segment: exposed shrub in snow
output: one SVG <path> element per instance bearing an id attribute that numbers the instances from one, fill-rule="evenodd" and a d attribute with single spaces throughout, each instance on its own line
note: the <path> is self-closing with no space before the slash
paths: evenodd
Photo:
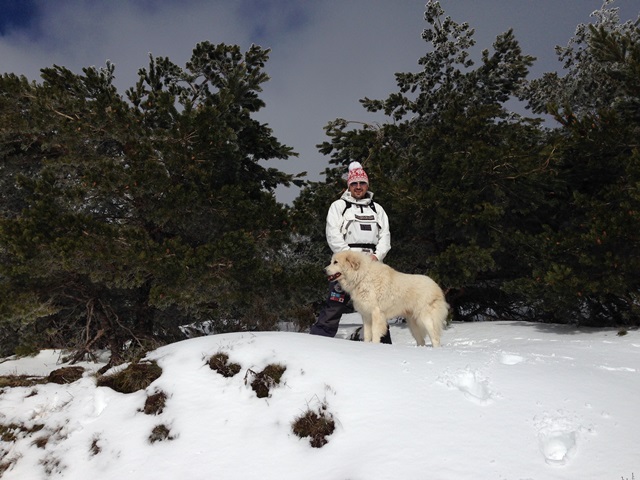
<path id="1" fill-rule="evenodd" d="M 105 386 L 121 393 L 131 393 L 145 389 L 162 374 L 162 369 L 158 366 L 156 362 L 142 362 L 140 363 L 133 363 L 123 370 L 113 374 L 100 377 L 97 382 L 98 386 Z"/>
<path id="2" fill-rule="evenodd" d="M 335 422 L 332 415 L 328 412 L 326 403 L 324 403 L 315 411 L 309 409 L 295 420 L 292 425 L 292 429 L 294 434 L 301 438 L 310 437 L 310 445 L 315 448 L 320 448 L 328 443 L 327 436 L 331 435 L 335 429 Z"/>
<path id="3" fill-rule="evenodd" d="M 142 410 L 145 414 L 150 415 L 158 415 L 162 413 L 166 403 L 167 395 L 164 391 L 156 391 L 156 393 L 148 396 L 145 402 L 144 408 Z"/>
<path id="4" fill-rule="evenodd" d="M 278 364 L 269 364 L 261 372 L 256 373 L 249 369 L 245 378 L 245 383 L 247 383 L 249 374 L 253 374 L 254 378 L 251 384 L 252 389 L 255 391 L 258 398 L 264 398 L 269 397 L 271 388 L 279 384 L 282 376 L 286 369 L 286 366 Z"/>
<path id="5" fill-rule="evenodd" d="M 208 364 L 212 370 L 214 370 L 225 377 L 232 377 L 240 372 L 241 366 L 236 363 L 229 363 L 229 356 L 223 352 L 219 352 L 211 357 L 208 362 Z"/>
<path id="6" fill-rule="evenodd" d="M 40 377 L 33 376 L 29 375 L 9 375 L 5 376 L 0 376 L 0 388 L 7 387 L 24 387 L 31 386 L 39 384 L 46 383 L 46 380 Z"/>
<path id="7" fill-rule="evenodd" d="M 89 449 L 92 456 L 98 455 L 102 450 L 102 448 L 100 445 L 100 440 L 99 436 L 96 435 L 92 440 L 91 444 L 90 445 L 90 449 Z"/>
<path id="8" fill-rule="evenodd" d="M 85 371 L 83 367 L 74 366 L 57 369 L 51 372 L 47 378 L 48 381 L 52 383 L 63 384 L 67 384 L 72 383 L 80 379 Z"/>
<path id="9" fill-rule="evenodd" d="M 154 443 L 159 441 L 172 440 L 176 438 L 170 435 L 170 430 L 165 424 L 161 424 L 154 427 L 149 437 L 149 442 L 153 444 Z"/>

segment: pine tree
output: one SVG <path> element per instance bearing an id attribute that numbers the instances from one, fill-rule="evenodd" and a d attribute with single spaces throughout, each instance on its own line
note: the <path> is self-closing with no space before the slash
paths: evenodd
<path id="1" fill-rule="evenodd" d="M 518 294 L 508 296 L 503 288 L 505 282 L 526 272 L 527 266 L 513 240 L 515 232 L 537 232 L 544 205 L 537 202 L 538 193 L 549 177 L 548 155 L 537 122 L 508 112 L 504 105 L 519 89 L 534 58 L 523 54 L 511 30 L 498 36 L 491 52 L 485 49 L 477 67 L 468 52 L 474 44 L 473 31 L 467 23 L 459 24 L 445 15 L 438 1 L 427 3 L 425 19 L 429 25 L 422 36 L 433 48 L 419 60 L 421 72 L 395 74 L 399 91 L 382 100 L 363 99 L 362 103 L 368 111 L 385 113 L 392 121 L 383 125 L 360 125 L 339 119 L 329 125 L 327 131 L 330 138 L 320 149 L 342 168 L 351 160 L 360 160 L 369 173 L 376 195 L 389 214 L 392 231 L 392 249 L 386 261 L 404 271 L 429 274 L 442 284 L 458 319 L 471 319 L 489 315 L 515 317 L 522 315 L 521 298 Z"/>
<path id="2" fill-rule="evenodd" d="M 557 50 L 568 74 L 549 73 L 531 82 L 525 79 L 533 58 L 523 54 L 511 30 L 497 37 L 492 51 L 484 50 L 477 67 L 469 52 L 474 43 L 472 29 L 445 16 L 439 2 L 431 1 L 426 5 L 424 38 L 432 47 L 419 61 L 422 71 L 396 74 L 398 90 L 383 100 L 362 99 L 366 110 L 385 113 L 391 121 L 382 125 L 336 119 L 327 126 L 328 140 L 320 148 L 336 167 L 328 170 L 326 183 L 310 185 L 301 197 L 298 209 L 318 208 L 320 198 L 328 204 L 328 192 L 337 189 L 336 181 L 352 159 L 364 163 L 378 198 L 390 215 L 393 247 L 386 261 L 404 271 L 429 274 L 441 283 L 458 319 L 519 318 L 530 320 L 593 325 L 640 324 L 638 271 L 639 191 L 640 49 L 638 22 L 619 23 L 617 12 L 606 2 L 593 25 L 579 25 L 568 46 Z M 559 123 L 559 128 L 548 128 L 538 119 L 528 119 L 507 110 L 507 101 L 515 97 L 525 101 L 535 114 L 551 114 Z M 318 225 L 311 231 L 318 242 L 320 229 Z"/>
<path id="3" fill-rule="evenodd" d="M 609 1 L 595 14 L 595 24 L 580 24 L 567 47 L 558 49 L 567 69 L 566 75 L 548 74 L 528 85 L 525 96 L 534 110 L 551 114 L 560 123 L 550 139 L 556 152 L 558 180 L 564 185 L 558 196 L 559 204 L 557 210 L 562 221 L 548 222 L 545 231 L 534 240 L 536 265 L 531 279 L 523 280 L 520 289 L 541 301 L 546 318 L 551 321 L 570 322 L 588 325 L 640 324 L 640 284 L 637 273 L 640 269 L 639 247 L 640 215 L 640 159 L 638 139 L 640 135 L 640 21 L 620 24 L 617 9 L 609 7 Z"/>
<path id="4" fill-rule="evenodd" d="M 184 69 L 167 59 L 150 57 L 149 66 L 140 70 L 138 83 L 121 96 L 113 84 L 114 67 L 84 69 L 80 76 L 59 65 L 42 70 L 42 85 L 9 75 L 1 77 L 2 171 L 3 192 L 0 225 L 0 290 L 0 313 L 3 324 L 26 344 L 31 336 L 38 345 L 75 346 L 80 355 L 98 346 L 108 346 L 116 358 L 131 344 L 136 347 L 177 338 L 179 325 L 210 320 L 216 331 L 274 327 L 274 317 L 265 313 L 263 303 L 274 294 L 265 290 L 278 272 L 273 259 L 288 237 L 285 207 L 275 201 L 274 188 L 297 180 L 292 176 L 264 166 L 264 160 L 289 158 L 294 153 L 276 140 L 269 128 L 252 117 L 265 105 L 258 95 L 268 78 L 264 70 L 269 51 L 253 46 L 243 54 L 237 46 L 198 43 Z"/>

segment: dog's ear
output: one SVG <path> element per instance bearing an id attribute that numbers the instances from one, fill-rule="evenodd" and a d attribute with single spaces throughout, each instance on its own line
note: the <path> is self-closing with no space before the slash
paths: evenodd
<path id="1" fill-rule="evenodd" d="M 347 255 L 346 261 L 349 263 L 350 267 L 354 270 L 358 270 L 360 266 L 360 259 L 357 254 L 356 254 L 350 250 Z"/>

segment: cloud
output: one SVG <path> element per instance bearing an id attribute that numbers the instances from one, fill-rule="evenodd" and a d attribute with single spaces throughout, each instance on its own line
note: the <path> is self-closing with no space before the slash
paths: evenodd
<path id="1" fill-rule="evenodd" d="M 3 3 L 2 12 L 0 15 L 0 35 L 4 35 L 12 30 L 29 28 L 32 23 L 37 11 L 35 3 L 31 0 L 5 0 Z"/>
<path id="2" fill-rule="evenodd" d="M 394 73 L 418 70 L 417 60 L 426 53 L 428 46 L 420 36 L 426 25 L 423 18 L 425 0 L 314 0 L 142 0 L 99 2 L 87 0 L 58 0 L 54 2 L 36 1 L 23 3 L 32 10 L 17 12 L 3 11 L 0 32 L 0 71 L 21 74 L 37 81 L 41 68 L 57 64 L 78 72 L 85 66 L 103 66 L 108 59 L 116 65 L 116 83 L 121 92 L 135 84 L 138 69 L 148 66 L 148 54 L 168 57 L 177 65 L 184 65 L 197 42 L 239 44 L 244 50 L 254 43 L 273 50 L 266 70 L 272 79 L 264 86 L 263 98 L 268 105 L 258 116 L 259 120 L 270 125 L 278 139 L 298 151 L 300 158 L 271 164 L 290 173 L 308 171 L 310 180 L 319 180 L 329 161 L 314 146 L 326 139 L 322 127 L 337 117 L 365 121 L 383 120 L 365 112 L 358 100 L 362 98 L 385 98 L 396 90 Z M 497 35 L 512 27 L 525 52 L 538 58 L 531 77 L 561 67 L 554 54 L 555 44 L 566 45 L 578 23 L 590 21 L 589 14 L 601 7 L 601 0 L 542 0 L 519 2 L 515 8 L 511 0 L 441 0 L 444 11 L 459 23 L 467 21 L 476 29 L 477 59 L 481 49 L 490 48 Z M 632 0 L 618 0 L 624 17 L 638 16 Z M 297 189 L 279 192 L 280 200 L 291 201 L 297 194 Z"/>
<path id="3" fill-rule="evenodd" d="M 278 37 L 301 31 L 308 26 L 312 13 L 321 2 L 311 2 L 284 0 L 240 0 L 236 9 L 239 23 L 249 27 L 251 39 L 254 43 L 259 44 L 263 42 L 269 42 Z"/>

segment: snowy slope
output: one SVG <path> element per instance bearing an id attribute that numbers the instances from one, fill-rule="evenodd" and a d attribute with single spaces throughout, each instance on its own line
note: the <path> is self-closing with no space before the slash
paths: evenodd
<path id="1" fill-rule="evenodd" d="M 140 412 L 148 393 L 120 394 L 106 387 L 97 388 L 91 374 L 68 386 L 49 384 L 26 388 L 5 389 L 0 396 L 0 424 L 45 424 L 45 429 L 10 442 L 0 441 L 0 462 L 12 463 L 1 480 L 23 480 L 53 478 L 76 479 L 274 479 L 370 480 L 377 479 L 537 479 L 640 479 L 640 331 L 618 336 L 616 330 L 578 330 L 567 326 L 506 322 L 455 324 L 444 332 L 442 349 L 418 348 L 404 325 L 392 324 L 393 346 L 345 341 L 360 319 L 355 313 L 344 320 L 339 339 L 330 339 L 297 333 L 275 332 L 218 335 L 193 339 L 163 347 L 149 355 L 163 368 L 163 374 L 147 391 L 163 390 L 169 397 L 163 413 L 154 417 Z M 298 416 L 323 404 L 336 421 L 336 430 L 323 448 L 314 448 L 292 433 L 291 424 Z M 244 381 L 248 370 L 257 372 L 272 362 L 287 366 L 280 386 L 273 390 L 270 398 L 260 399 Z M 0 364 L 0 374 L 46 373 L 57 366 L 51 352 L 32 360 L 8 361 Z M 233 378 L 224 378 L 205 365 L 208 357 L 223 350 L 243 369 Z M 168 427 L 172 440 L 150 443 L 149 434 L 159 423 Z M 49 438 L 45 446 L 33 444 L 39 437 Z"/>

